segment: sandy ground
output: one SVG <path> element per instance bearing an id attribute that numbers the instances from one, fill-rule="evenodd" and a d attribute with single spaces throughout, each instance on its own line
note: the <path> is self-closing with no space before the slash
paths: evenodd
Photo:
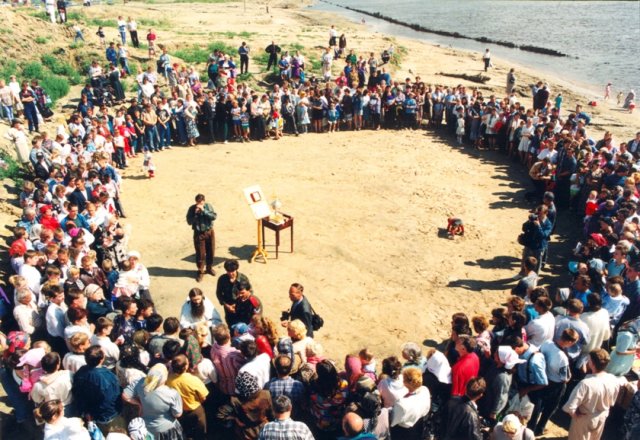
<path id="1" fill-rule="evenodd" d="M 129 248 L 139 250 L 152 277 L 151 292 L 163 317 L 176 315 L 190 288 L 198 285 L 213 299 L 216 279 L 208 275 L 200 285 L 195 280 L 195 262 L 190 229 L 184 219 L 196 193 L 203 192 L 219 214 L 216 223 L 216 271 L 223 273 L 222 262 L 229 257 L 241 260 L 240 271 L 248 275 L 268 317 L 276 320 L 289 305 L 287 290 L 291 282 L 300 282 L 315 308 L 325 319 L 325 326 L 317 335 L 328 356 L 340 361 L 346 353 L 368 346 L 380 361 L 389 354 L 399 355 L 399 346 L 406 341 L 440 340 L 446 337 L 452 312 L 486 313 L 503 302 L 516 272 L 521 248 L 515 241 L 526 215 L 521 202 L 527 175 L 498 154 L 459 148 L 432 131 L 368 131 L 286 137 L 280 141 L 203 145 L 191 148 L 175 148 L 155 155 L 157 178 L 146 179 L 138 158 L 124 174 L 123 200 L 132 234 Z M 367 27 L 313 10 L 271 7 L 271 12 L 248 4 L 246 14 L 241 3 L 219 4 L 141 5 L 90 8 L 86 14 L 113 18 L 117 14 L 169 19 L 172 27 L 158 32 L 160 42 L 173 47 L 218 39 L 238 46 L 241 38 L 227 39 L 209 32 L 246 31 L 255 32 L 247 41 L 258 51 L 273 38 L 282 45 L 296 42 L 306 47 L 305 53 L 319 56 L 320 46 L 326 43 L 330 22 L 347 34 L 349 45 L 359 53 L 382 50 L 392 42 L 408 50 L 400 67 L 393 72 L 395 78 L 418 75 L 427 83 L 459 84 L 458 80 L 437 76 L 436 72 L 479 73 L 482 64 L 480 53 L 461 52 L 407 39 L 397 39 L 370 32 Z M 247 261 L 256 244 L 256 225 L 241 189 L 259 183 L 270 200 L 276 196 L 283 202 L 283 211 L 295 217 L 295 252 L 289 253 L 289 233 L 283 233 L 279 260 L 274 260 L 273 233 L 267 230 L 268 264 Z M 621 141 L 632 137 L 638 125 L 638 115 L 627 115 L 605 104 L 592 111 L 595 123 L 611 128 Z M 563 90 L 567 109 L 594 98 L 573 93 L 571 83 L 538 75 L 517 66 L 520 86 L 540 79 L 549 81 L 553 91 Z M 481 86 L 484 93 L 503 92 L 505 74 L 512 65 L 496 60 L 490 84 Z M 464 218 L 467 235 L 450 241 L 442 234 L 448 215 Z M 563 431 L 556 428 L 552 431 L 561 439 Z M 250 71 L 259 71 L 253 62 Z"/>

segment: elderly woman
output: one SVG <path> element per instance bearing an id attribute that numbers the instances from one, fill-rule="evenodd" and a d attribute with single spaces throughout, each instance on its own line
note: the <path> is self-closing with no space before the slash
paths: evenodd
<path id="1" fill-rule="evenodd" d="M 407 342 L 402 347 L 402 357 L 406 360 L 402 368 L 416 367 L 423 371 L 426 369 L 426 365 L 427 359 L 423 355 L 420 348 L 417 343 L 411 342 Z"/>
<path id="2" fill-rule="evenodd" d="M 123 392 L 123 399 L 130 403 L 136 403 L 140 405 L 143 419 L 149 432 L 158 440 L 177 440 L 183 438 L 182 428 L 177 419 L 182 415 L 183 404 L 181 396 L 176 390 L 165 385 L 168 377 L 168 370 L 164 364 L 156 364 L 150 370 L 146 377 L 127 387 Z"/>
<path id="3" fill-rule="evenodd" d="M 514 414 L 507 414 L 502 421 L 495 426 L 490 438 L 493 440 L 534 440 L 535 436 L 531 430 L 523 426 L 519 418 Z"/>
<path id="4" fill-rule="evenodd" d="M 33 293 L 27 288 L 17 290 L 16 295 L 17 304 L 13 312 L 14 317 L 21 331 L 26 333 L 31 336 L 38 331 L 42 331 L 43 330 L 42 326 L 43 320 L 33 299 Z"/>
<path id="5" fill-rule="evenodd" d="M 405 440 L 417 440 L 421 439 L 424 426 L 425 418 L 429 413 L 431 405 L 431 399 L 429 391 L 426 387 L 422 385 L 422 371 L 416 367 L 410 367 L 404 369 L 402 374 L 404 386 L 408 389 L 408 393 L 394 404 L 392 411 L 392 416 L 390 422 L 392 438 L 401 438 Z"/>

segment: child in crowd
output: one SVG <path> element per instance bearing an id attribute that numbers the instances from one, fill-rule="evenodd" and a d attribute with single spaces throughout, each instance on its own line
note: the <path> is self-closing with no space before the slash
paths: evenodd
<path id="1" fill-rule="evenodd" d="M 105 358 L 103 366 L 108 369 L 113 370 L 120 357 L 120 351 L 118 345 L 124 343 L 124 339 L 121 335 L 114 343 L 111 339 L 110 336 L 114 326 L 113 322 L 111 319 L 104 317 L 99 317 L 96 322 L 95 333 L 91 338 L 91 345 L 99 345 L 105 353 Z"/>
<path id="2" fill-rule="evenodd" d="M 243 142 L 250 142 L 249 133 L 250 135 L 249 126 L 249 116 L 248 112 L 244 111 L 243 111 L 240 118 L 241 124 Z"/>
<path id="3" fill-rule="evenodd" d="M 98 36 L 100 43 L 101 46 L 104 47 L 106 46 L 105 35 L 104 31 L 102 26 L 100 26 L 97 31 L 96 34 Z"/>
<path id="4" fill-rule="evenodd" d="M 155 169 L 156 169 L 154 164 L 152 155 L 150 151 L 146 151 L 148 152 L 145 152 L 143 166 L 144 171 L 148 173 L 148 177 L 151 178 L 155 177 Z"/>
<path id="5" fill-rule="evenodd" d="M 377 362 L 374 356 L 368 348 L 364 348 L 359 351 L 358 355 L 360 359 L 362 366 L 362 370 L 364 374 L 368 376 L 377 383 L 376 366 Z"/>
<path id="6" fill-rule="evenodd" d="M 86 365 L 84 352 L 91 346 L 90 337 L 85 332 L 78 332 L 71 337 L 69 343 L 71 351 L 64 356 L 62 364 L 64 369 L 74 373 L 78 371 L 82 366 Z"/>
<path id="7" fill-rule="evenodd" d="M 622 295 L 622 286 L 618 283 L 607 283 L 606 291 L 602 298 L 602 307 L 609 312 L 609 322 L 612 328 L 617 324 L 630 303 L 629 297 Z"/>
<path id="8" fill-rule="evenodd" d="M 464 115 L 461 113 L 458 115 L 456 133 L 458 145 L 463 143 L 463 137 L 465 133 L 465 122 Z"/>
<path id="9" fill-rule="evenodd" d="M 337 127 L 338 119 L 338 111 L 337 111 L 335 103 L 332 102 L 329 108 L 327 113 L 329 128 L 329 132 L 335 132 Z"/>

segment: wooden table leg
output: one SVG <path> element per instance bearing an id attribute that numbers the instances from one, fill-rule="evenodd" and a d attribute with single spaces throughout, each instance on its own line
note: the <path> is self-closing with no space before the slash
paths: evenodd
<path id="1" fill-rule="evenodd" d="M 292 219 L 290 230 L 291 228 L 291 253 L 293 253 L 294 249 L 294 224 Z"/>
<path id="2" fill-rule="evenodd" d="M 278 259 L 278 251 L 280 243 L 280 231 L 279 229 L 275 231 L 276 249 L 276 259 Z"/>

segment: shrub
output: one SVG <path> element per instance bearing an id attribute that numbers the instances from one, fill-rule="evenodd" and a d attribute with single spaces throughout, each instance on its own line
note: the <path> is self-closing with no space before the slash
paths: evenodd
<path id="1" fill-rule="evenodd" d="M 41 79 L 45 76 L 45 72 L 43 67 L 41 63 L 35 62 L 30 62 L 25 64 L 23 68 L 22 75 L 25 79 L 31 80 L 32 79 Z"/>
<path id="2" fill-rule="evenodd" d="M 269 54 L 263 51 L 259 51 L 259 52 L 253 54 L 253 60 L 258 64 L 266 67 L 268 63 L 269 55 Z"/>
<path id="3" fill-rule="evenodd" d="M 237 48 L 235 47 L 220 41 L 217 41 L 213 42 L 208 45 L 209 53 L 213 53 L 215 50 L 219 50 L 226 54 L 232 55 L 232 56 L 237 54 Z"/>
<path id="4" fill-rule="evenodd" d="M 187 63 L 206 63 L 209 57 L 210 52 L 205 49 L 195 45 L 190 47 L 186 48 L 179 49 L 173 52 L 173 55 L 181 59 Z"/>
<path id="5" fill-rule="evenodd" d="M 70 87 L 69 81 L 65 78 L 57 75 L 48 74 L 40 80 L 40 86 L 47 92 L 53 103 L 68 94 Z"/>
<path id="6" fill-rule="evenodd" d="M 0 77 L 6 81 L 8 81 L 11 75 L 18 75 L 18 66 L 15 60 L 4 60 L 0 65 Z"/>
<path id="7" fill-rule="evenodd" d="M 242 82 L 247 82 L 253 79 L 253 75 L 251 73 L 247 72 L 240 74 L 237 77 L 237 81 Z"/>
<path id="8" fill-rule="evenodd" d="M 34 41 L 38 44 L 46 44 L 48 40 L 48 38 L 47 37 L 37 36 Z"/>
<path id="9" fill-rule="evenodd" d="M 9 179 L 13 180 L 17 187 L 22 186 L 23 181 L 24 171 L 19 163 L 11 156 L 4 151 L 0 151 L 0 180 Z"/>

